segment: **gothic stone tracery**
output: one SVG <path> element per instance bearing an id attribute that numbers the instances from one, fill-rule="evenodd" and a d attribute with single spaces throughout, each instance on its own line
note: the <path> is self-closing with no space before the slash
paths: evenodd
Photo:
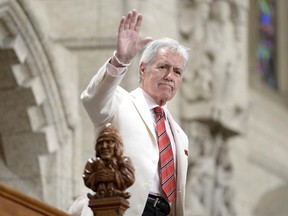
<path id="1" fill-rule="evenodd" d="M 187 72 L 184 76 L 181 92 L 183 97 L 182 104 L 182 123 L 191 140 L 187 189 L 187 214 L 192 215 L 196 214 L 208 216 L 232 216 L 236 215 L 233 203 L 234 191 L 230 184 L 233 173 L 233 167 L 229 158 L 229 138 L 240 134 L 244 131 L 247 118 L 247 109 L 246 76 L 247 76 L 245 55 L 246 35 L 247 27 L 246 18 L 248 6 L 248 1 L 232 0 L 182 0 L 180 4 L 181 15 L 179 21 L 179 30 L 182 37 L 182 41 L 191 47 L 189 64 Z"/>

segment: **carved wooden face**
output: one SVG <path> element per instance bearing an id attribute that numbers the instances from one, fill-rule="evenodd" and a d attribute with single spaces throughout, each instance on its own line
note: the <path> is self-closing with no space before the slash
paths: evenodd
<path id="1" fill-rule="evenodd" d="M 104 137 L 99 140 L 98 141 L 96 146 L 96 150 L 98 154 L 101 159 L 105 159 L 105 160 L 109 159 L 114 156 L 115 156 L 116 153 L 115 150 L 116 143 L 114 139 L 110 137 Z"/>

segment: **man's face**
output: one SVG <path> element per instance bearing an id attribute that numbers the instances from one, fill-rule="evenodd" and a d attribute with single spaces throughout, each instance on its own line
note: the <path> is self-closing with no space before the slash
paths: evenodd
<path id="1" fill-rule="evenodd" d="M 104 138 L 100 138 L 102 139 L 98 140 L 97 147 L 97 152 L 101 159 L 108 159 L 115 155 L 115 142 L 112 138 L 106 137 Z"/>
<path id="2" fill-rule="evenodd" d="M 183 75 L 184 66 L 185 62 L 182 56 L 170 50 L 162 48 L 157 53 L 156 57 L 150 65 L 145 64 L 140 62 L 140 70 L 141 80 L 140 87 L 147 93 L 160 105 L 164 105 L 168 101 L 172 99 L 176 93 L 182 81 Z"/>

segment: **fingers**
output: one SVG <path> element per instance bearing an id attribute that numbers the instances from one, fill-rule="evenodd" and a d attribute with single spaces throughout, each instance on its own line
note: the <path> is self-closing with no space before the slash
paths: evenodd
<path id="1" fill-rule="evenodd" d="M 141 27 L 142 21 L 142 15 L 139 14 L 138 18 L 137 16 L 137 21 L 135 25 L 134 30 L 137 32 L 139 32 Z"/>
<path id="2" fill-rule="evenodd" d="M 128 30 L 134 30 L 138 32 L 139 32 L 141 26 L 142 20 L 142 15 L 140 14 L 134 9 L 128 13 L 126 17 L 124 15 L 121 19 L 119 27 L 119 31 Z"/>
<path id="3" fill-rule="evenodd" d="M 134 11 L 130 11 L 127 16 L 124 24 L 124 30 L 125 30 L 129 29 L 132 24 L 133 24 L 132 21 L 133 20 L 135 20 L 135 11 L 133 10 Z"/>
<path id="4" fill-rule="evenodd" d="M 119 28 L 118 27 L 118 32 L 120 32 L 124 30 L 124 27 L 126 18 L 127 17 L 123 16 L 120 21 Z"/>
<path id="5" fill-rule="evenodd" d="M 134 9 L 132 12 L 132 13 L 131 17 L 130 17 L 129 17 L 130 13 L 128 14 L 128 18 L 131 18 L 130 19 L 130 21 L 129 28 L 132 29 L 134 28 L 134 24 L 136 19 L 137 13 Z"/>

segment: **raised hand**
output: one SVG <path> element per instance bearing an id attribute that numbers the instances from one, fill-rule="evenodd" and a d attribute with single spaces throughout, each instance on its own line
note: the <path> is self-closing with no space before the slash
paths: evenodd
<path id="1" fill-rule="evenodd" d="M 124 63 L 129 63 L 146 44 L 152 40 L 152 38 L 150 37 L 146 37 L 143 39 L 139 39 L 139 34 L 141 27 L 143 16 L 136 11 L 137 10 L 133 10 L 128 13 L 126 17 L 124 15 L 121 19 L 118 30 L 116 55 L 119 60 Z M 116 66 L 118 66 L 114 56 L 111 63 Z"/>

